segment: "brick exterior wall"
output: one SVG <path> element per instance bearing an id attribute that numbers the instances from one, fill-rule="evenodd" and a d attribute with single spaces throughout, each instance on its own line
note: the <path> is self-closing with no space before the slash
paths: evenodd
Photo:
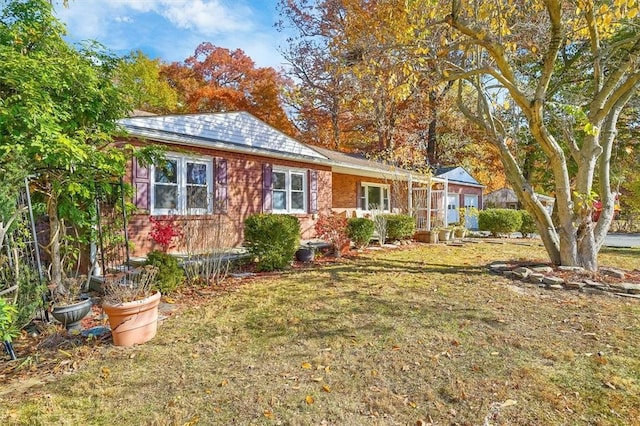
<path id="1" fill-rule="evenodd" d="M 390 201 L 392 209 L 397 209 L 402 213 L 407 213 L 408 209 L 408 202 L 407 193 L 408 186 L 407 182 L 401 181 L 391 181 L 383 179 L 337 173 L 333 173 L 333 183 L 332 192 L 333 210 L 336 212 L 347 212 L 348 217 L 352 215 L 354 210 L 359 209 L 359 189 L 362 183 L 370 183 L 385 184 L 389 185 L 390 193 Z"/>
<path id="2" fill-rule="evenodd" d="M 276 166 L 316 170 L 318 174 L 318 207 L 319 213 L 328 213 L 331 207 L 332 199 L 332 186 L 331 171 L 329 167 L 301 162 L 277 159 L 238 153 L 192 147 L 188 151 L 197 155 L 225 158 L 227 163 L 228 210 L 220 219 L 228 231 L 226 238 L 232 247 L 241 245 L 243 240 L 243 222 L 251 214 L 262 213 L 263 207 L 262 182 L 263 165 L 267 163 Z M 133 256 L 142 256 L 150 251 L 160 247 L 155 247 L 149 236 L 151 228 L 148 211 L 144 211 L 130 216 L 128 229 L 130 241 L 134 244 Z M 301 222 L 301 238 L 311 238 L 315 236 L 314 226 L 318 216 L 314 214 L 294 214 Z M 168 151 L 184 152 L 186 147 L 163 144 Z M 127 176 L 127 182 L 132 182 L 133 176 L 131 164 Z M 173 251 L 181 251 L 184 247 L 178 247 Z M 205 219 L 202 217 L 191 217 L 195 219 Z M 201 227 L 207 228 L 205 224 Z"/>

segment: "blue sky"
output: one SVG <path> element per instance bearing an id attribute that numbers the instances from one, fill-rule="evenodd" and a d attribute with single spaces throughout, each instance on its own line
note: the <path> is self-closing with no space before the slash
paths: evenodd
<path id="1" fill-rule="evenodd" d="M 73 42 L 84 40 L 96 40 L 117 54 L 124 55 L 133 50 L 141 50 L 153 58 L 160 58 L 167 62 L 182 61 L 193 54 L 198 44 L 207 41 L 217 46 L 233 50 L 239 48 L 254 60 L 257 66 L 270 66 L 277 69 L 284 65 L 284 61 L 278 51 L 278 47 L 285 45 L 285 36 L 273 27 L 279 16 L 276 9 L 277 0 L 69 0 L 68 8 L 63 8 L 60 1 L 55 2 L 56 14 L 67 26 L 69 40 Z"/>

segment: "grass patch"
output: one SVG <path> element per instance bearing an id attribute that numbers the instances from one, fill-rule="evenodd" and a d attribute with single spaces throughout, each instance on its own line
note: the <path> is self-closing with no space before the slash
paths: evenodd
<path id="1" fill-rule="evenodd" d="M 541 424 L 633 424 L 640 416 L 640 302 L 568 291 L 550 292 L 488 274 L 484 266 L 493 260 L 546 259 L 542 247 L 507 244 L 469 244 L 463 247 L 421 245 L 397 250 L 370 252 L 334 264 L 249 280 L 231 291 L 196 302 L 183 298 L 179 312 L 163 323 L 156 338 L 145 345 L 126 349 L 105 345 L 75 373 L 22 391 L 5 394 L 0 404 L 0 419 L 3 424 L 91 424 L 96 425 L 181 424 L 415 424 L 419 419 L 436 424 L 479 425 L 487 418 L 494 424 L 522 425 Z M 640 251 L 603 250 L 599 263 L 627 269 L 640 268 Z"/>

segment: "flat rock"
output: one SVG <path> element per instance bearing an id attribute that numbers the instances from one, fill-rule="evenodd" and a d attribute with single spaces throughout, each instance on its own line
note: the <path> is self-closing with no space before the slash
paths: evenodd
<path id="1" fill-rule="evenodd" d="M 547 288 L 551 290 L 560 290 L 564 289 L 564 286 L 560 284 L 552 284 L 547 286 Z"/>
<path id="2" fill-rule="evenodd" d="M 544 276 L 542 273 L 538 273 L 534 272 L 529 275 L 528 280 L 529 282 L 537 284 L 543 282 Z"/>
<path id="3" fill-rule="evenodd" d="M 558 270 L 560 271 L 567 272 L 584 272 L 584 268 L 577 266 L 558 266 Z"/>
<path id="4" fill-rule="evenodd" d="M 616 295 L 621 297 L 632 298 L 638 300 L 640 300 L 640 294 L 636 294 L 620 293 L 613 293 Z"/>
<path id="5" fill-rule="evenodd" d="M 505 264 L 507 263 L 500 262 L 496 262 L 498 263 L 493 263 L 489 265 L 489 268 L 492 270 L 497 271 L 501 271 L 509 269 L 509 265 Z"/>
<path id="6" fill-rule="evenodd" d="M 607 287 L 607 285 L 603 283 L 600 282 L 587 279 L 583 281 L 585 283 L 585 287 L 588 288 L 602 289 L 606 289 Z"/>
<path id="7" fill-rule="evenodd" d="M 599 271 L 602 274 L 614 277 L 615 278 L 624 279 L 626 276 L 625 272 L 617 269 L 611 268 L 600 268 Z"/>
<path id="8" fill-rule="evenodd" d="M 584 287 L 586 284 L 582 282 L 573 281 L 569 281 L 564 283 L 564 287 L 568 289 L 578 290 Z"/>
<path id="9" fill-rule="evenodd" d="M 596 288 L 586 287 L 585 285 L 580 291 L 586 294 L 593 295 L 603 295 L 608 294 L 605 290 Z"/>
<path id="10" fill-rule="evenodd" d="M 625 293 L 634 294 L 640 294 L 640 284 L 626 283 L 610 283 L 612 284 L 608 284 L 617 291 L 620 291 Z"/>
<path id="11" fill-rule="evenodd" d="M 532 270 L 528 268 L 524 267 L 518 267 L 513 270 L 513 272 L 519 276 L 519 278 L 524 279 L 530 276 L 532 272 Z"/>
<path id="12" fill-rule="evenodd" d="M 564 283 L 564 279 L 558 277 L 550 276 L 545 276 L 542 282 L 548 286 L 553 285 L 561 285 Z"/>
<path id="13" fill-rule="evenodd" d="M 534 266 L 530 268 L 533 272 L 542 273 L 549 273 L 553 272 L 553 268 L 549 266 L 543 265 L 537 265 L 539 266 Z"/>

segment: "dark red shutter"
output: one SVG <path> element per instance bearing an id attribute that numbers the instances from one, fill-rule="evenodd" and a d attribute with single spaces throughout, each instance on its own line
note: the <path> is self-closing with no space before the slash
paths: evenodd
<path id="1" fill-rule="evenodd" d="M 150 172 L 149 168 L 143 166 L 138 162 L 137 158 L 133 158 L 133 173 L 134 199 L 134 204 L 140 209 L 145 210 L 149 210 L 150 206 L 149 200 L 150 192 Z"/>
<path id="2" fill-rule="evenodd" d="M 318 172 L 315 170 L 308 170 L 309 188 L 309 213 L 313 214 L 318 213 Z"/>
<path id="3" fill-rule="evenodd" d="M 219 213 L 226 213 L 228 209 L 228 176 L 227 159 L 223 158 L 215 158 L 215 189 L 214 212 Z"/>
<path id="4" fill-rule="evenodd" d="M 263 183 L 262 187 L 263 197 L 263 213 L 270 213 L 272 210 L 272 165 L 267 163 L 263 164 Z"/>

